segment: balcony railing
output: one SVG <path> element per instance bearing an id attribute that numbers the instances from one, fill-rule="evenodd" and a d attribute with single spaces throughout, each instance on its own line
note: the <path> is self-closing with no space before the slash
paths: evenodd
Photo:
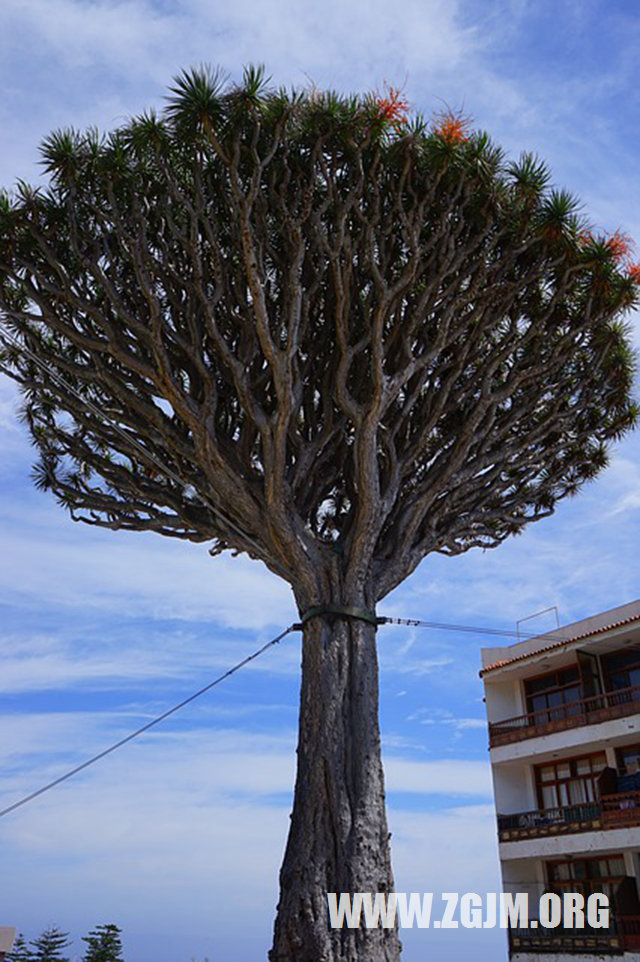
<path id="1" fill-rule="evenodd" d="M 573 954 L 580 958 L 593 955 L 621 955 L 627 946 L 625 937 L 622 933 L 622 919 L 619 919 L 620 934 L 613 923 L 608 929 L 580 929 L 544 928 L 540 926 L 533 929 L 509 929 L 510 954 L 523 953 L 540 953 Z"/>
<path id="2" fill-rule="evenodd" d="M 602 820 L 603 828 L 617 828 L 640 825 L 640 791 L 633 790 L 626 792 L 601 796 Z"/>
<path id="3" fill-rule="evenodd" d="M 500 841 L 510 841 L 599 829 L 603 827 L 601 809 L 597 802 L 545 809 L 508 815 L 498 815 L 498 831 Z M 640 817 L 640 808 L 637 813 Z"/>
<path id="4" fill-rule="evenodd" d="M 588 724 L 593 724 L 640 712 L 640 686 L 633 686 L 557 706 L 518 716 L 498 722 L 490 723 L 489 728 L 490 748 L 505 744 Z"/>
<path id="5" fill-rule="evenodd" d="M 609 928 L 600 930 L 587 927 L 580 929 L 545 928 L 541 926 L 526 929 L 516 928 L 509 930 L 511 954 L 522 952 L 541 953 L 564 953 L 582 956 L 595 954 L 602 955 L 619 955 L 626 951 L 637 951 L 640 947 L 640 916 L 625 916 L 613 917 Z"/>
<path id="6" fill-rule="evenodd" d="M 598 802 L 578 804 L 498 816 L 498 832 L 500 841 L 510 841 L 595 830 L 640 826 L 640 791 L 629 791 L 622 793 L 603 795 Z"/>

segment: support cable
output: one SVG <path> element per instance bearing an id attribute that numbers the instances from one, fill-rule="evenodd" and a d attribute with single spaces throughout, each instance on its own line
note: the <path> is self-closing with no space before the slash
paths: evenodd
<path id="1" fill-rule="evenodd" d="M 277 644 L 286 636 L 298 628 L 297 624 L 292 624 L 277 636 L 268 642 L 208 684 L 179 703 L 112 745 L 66 773 L 4 809 L 0 811 L 0 818 L 24 805 L 87 768 L 158 724 L 220 683 Z"/>
<path id="2" fill-rule="evenodd" d="M 372 613 L 355 608 L 344 608 L 337 606 L 319 606 L 306 612 L 301 621 L 293 623 L 281 633 L 208 684 L 179 703 L 130 734 L 76 767 L 15 803 L 0 811 L 0 818 L 6 815 L 72 777 L 136 738 L 213 688 L 257 658 L 292 632 L 303 630 L 304 623 L 314 617 L 325 615 L 336 617 L 343 617 L 372 622 Z M 479 627 L 382 616 L 375 619 L 376 623 L 381 626 L 387 624 L 480 634 L 487 634 L 513 637 L 515 633 L 503 630 Z M 567 638 L 555 638 L 560 641 L 572 640 Z"/>
<path id="3" fill-rule="evenodd" d="M 411 619 L 382 616 L 377 618 L 377 624 L 382 625 L 386 624 L 426 628 L 434 630 L 442 630 L 484 635 L 523 639 L 542 638 L 550 642 L 566 642 L 578 640 L 565 635 L 560 635 L 553 632 L 545 633 L 535 633 L 521 632 L 487 627 L 434 622 L 416 619 Z"/>

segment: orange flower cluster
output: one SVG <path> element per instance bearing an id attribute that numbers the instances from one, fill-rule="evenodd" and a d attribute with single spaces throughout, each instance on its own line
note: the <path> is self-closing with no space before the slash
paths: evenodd
<path id="1" fill-rule="evenodd" d="M 640 262 L 635 264 L 629 264 L 627 267 L 627 273 L 633 282 L 640 285 Z"/>
<path id="2" fill-rule="evenodd" d="M 633 264 L 631 261 L 631 255 L 635 247 L 635 244 L 630 236 L 617 229 L 611 236 L 606 239 L 605 244 L 615 261 L 625 269 L 627 274 L 636 284 L 640 284 L 640 264 Z"/>
<path id="3" fill-rule="evenodd" d="M 437 116 L 434 126 L 434 132 L 443 140 L 449 144 L 456 144 L 469 140 L 469 129 L 471 122 L 470 118 L 466 117 L 459 113 L 455 113 L 450 110 L 448 110 Z"/>
<path id="4" fill-rule="evenodd" d="M 633 242 L 629 235 L 625 234 L 619 229 L 612 235 L 606 239 L 605 244 L 611 253 L 614 259 L 618 262 L 628 261 L 630 255 L 634 246 Z"/>
<path id="5" fill-rule="evenodd" d="M 380 119 L 389 124 L 397 131 L 401 131 L 404 125 L 408 124 L 408 117 L 409 105 L 407 100 L 401 96 L 401 91 L 394 87 L 388 86 L 385 91 L 385 96 L 377 96 L 376 99 Z"/>
<path id="6" fill-rule="evenodd" d="M 604 244 L 617 264 L 624 268 L 627 274 L 635 283 L 640 285 L 640 263 L 631 263 L 631 256 L 635 248 L 635 244 L 629 235 L 617 229 L 614 233 L 604 240 Z M 597 238 L 589 231 L 584 231 L 579 237 L 579 242 L 584 246 L 594 242 Z"/>

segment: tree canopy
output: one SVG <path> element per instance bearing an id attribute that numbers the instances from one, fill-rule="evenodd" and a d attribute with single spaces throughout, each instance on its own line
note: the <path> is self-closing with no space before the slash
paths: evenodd
<path id="1" fill-rule="evenodd" d="M 34 962 L 68 962 L 68 958 L 61 953 L 71 945 L 67 932 L 63 933 L 57 926 L 51 925 L 31 942 L 32 949 L 31 958 Z M 24 951 L 24 942 L 21 946 L 21 951 Z"/>
<path id="2" fill-rule="evenodd" d="M 5 958 L 5 962 L 30 962 L 33 958 L 33 954 L 22 932 L 19 932 L 16 938 L 12 950 Z"/>
<path id="3" fill-rule="evenodd" d="M 69 962 L 62 958 L 61 952 L 71 945 L 67 933 L 63 933 L 57 926 L 50 926 L 28 944 L 22 932 L 18 934 L 11 952 L 6 958 L 6 962 Z M 88 935 L 81 938 L 87 945 L 83 962 L 122 962 L 121 930 L 114 924 L 102 924 L 96 926 Z"/>
<path id="4" fill-rule="evenodd" d="M 117 925 L 111 923 L 96 926 L 87 936 L 83 936 L 82 940 L 88 944 L 84 955 L 83 962 L 122 962 L 122 954 L 121 931 Z"/>
<path id="5" fill-rule="evenodd" d="M 399 94 L 344 96 L 330 92 L 273 90 L 260 70 L 249 69 L 236 87 L 203 69 L 180 75 L 162 114 L 146 113 L 111 133 L 58 131 L 43 141 L 42 156 L 50 186 L 36 189 L 23 184 L 2 198 L 0 218 L 0 305 L 15 341 L 6 345 L 2 364 L 24 387 L 26 420 L 40 454 L 36 483 L 53 491 L 77 520 L 114 528 L 148 530 L 248 552 L 291 581 L 307 578 L 337 553 L 348 559 L 355 578 L 370 578 L 376 599 L 390 591 L 431 551 L 455 554 L 474 546 L 492 547 L 553 508 L 605 465 L 607 442 L 627 431 L 637 415 L 630 397 L 633 364 L 620 315 L 636 303 L 640 269 L 630 264 L 627 238 L 595 231 L 569 193 L 551 188 L 547 167 L 531 154 L 510 162 L 488 136 L 452 113 L 410 120 Z M 47 361 L 44 371 L 20 345 Z"/>

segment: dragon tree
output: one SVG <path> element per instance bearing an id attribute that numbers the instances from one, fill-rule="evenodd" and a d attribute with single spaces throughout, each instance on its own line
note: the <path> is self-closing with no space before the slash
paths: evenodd
<path id="1" fill-rule="evenodd" d="M 475 547 L 491 548 L 543 517 L 606 467 L 608 445 L 632 427 L 637 413 L 631 397 L 633 362 L 624 316 L 637 302 L 640 274 L 624 234 L 600 232 L 586 220 L 573 196 L 552 187 L 547 167 L 530 153 L 510 162 L 490 138 L 453 113 L 413 118 L 396 90 L 358 96 L 272 88 L 259 69 L 249 68 L 238 85 L 202 68 L 179 75 L 161 113 L 147 112 L 106 135 L 68 130 L 51 134 L 40 148 L 48 185 L 37 189 L 21 183 L 2 197 L 0 216 L 0 308 L 4 333 L 1 367 L 22 386 L 24 417 L 39 453 L 34 482 L 54 495 L 77 522 L 210 543 L 212 555 L 230 549 L 257 559 L 290 584 L 303 626 L 298 764 L 290 831 L 281 874 L 271 962 L 393 962 L 401 956 L 397 929 L 331 929 L 325 893 L 393 891 L 379 731 L 375 608 L 432 551 L 454 556 Z"/>

